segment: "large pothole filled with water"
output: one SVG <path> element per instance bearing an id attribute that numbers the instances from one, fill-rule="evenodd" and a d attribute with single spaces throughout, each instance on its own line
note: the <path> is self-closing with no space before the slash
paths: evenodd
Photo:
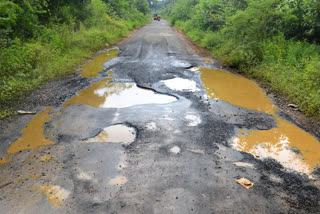
<path id="1" fill-rule="evenodd" d="M 81 91 L 75 96 L 69 100 L 64 103 L 63 107 L 66 107 L 71 104 L 85 104 L 93 107 L 102 108 L 124 108 L 133 106 L 137 105 L 150 104 L 167 104 L 173 102 L 177 100 L 177 98 L 173 96 L 162 94 L 157 93 L 152 90 L 139 87 L 134 83 L 110 83 L 111 79 L 110 78 L 106 78 L 94 83 L 89 87 Z"/>
<path id="2" fill-rule="evenodd" d="M 273 158 L 279 162 L 288 169 L 303 173 L 309 174 L 316 168 L 320 166 L 320 142 L 313 136 L 291 123 L 280 118 L 276 113 L 278 109 L 270 100 L 265 93 L 256 83 L 241 76 L 230 73 L 220 69 L 198 68 L 194 68 L 191 70 L 201 72 L 201 79 L 207 94 L 207 98 L 223 100 L 237 106 L 240 106 L 249 109 L 267 113 L 273 115 L 277 123 L 277 127 L 269 130 L 250 130 L 244 129 L 238 130 L 238 136 L 233 137 L 231 144 L 235 149 L 251 153 L 258 158 Z"/>

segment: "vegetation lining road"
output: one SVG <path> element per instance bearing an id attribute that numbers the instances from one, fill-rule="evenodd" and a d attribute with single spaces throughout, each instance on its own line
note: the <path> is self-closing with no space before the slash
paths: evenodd
<path id="1" fill-rule="evenodd" d="M 182 30 L 199 45 L 206 48 L 212 55 L 229 66 L 250 77 L 262 80 L 262 84 L 269 87 L 273 91 L 287 97 L 288 101 L 298 104 L 303 112 L 316 118 L 320 118 L 320 33 L 320 2 L 311 0 L 292 1 L 288 0 L 213 0 L 167 0 L 162 2 L 162 12 L 173 25 Z"/>
<path id="2" fill-rule="evenodd" d="M 109 47 L 128 34 L 130 30 L 142 26 L 150 20 L 149 13 L 149 6 L 147 0 L 137 0 L 131 1 L 121 0 L 117 1 L 97 0 L 90 0 L 80 1 L 76 0 L 66 1 L 54 1 L 52 0 L 40 1 L 5 0 L 0 2 L 0 117 L 4 117 L 13 113 L 7 109 L 14 105 L 26 92 L 39 86 L 45 81 L 63 75 L 75 73 L 74 67 L 82 62 L 96 51 L 102 48 Z"/>

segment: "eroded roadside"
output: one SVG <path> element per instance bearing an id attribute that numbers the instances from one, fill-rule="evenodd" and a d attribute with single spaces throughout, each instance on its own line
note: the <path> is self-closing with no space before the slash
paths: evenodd
<path id="1" fill-rule="evenodd" d="M 260 144 L 247 142 L 252 134 L 281 129 L 281 124 L 277 118 L 283 120 L 282 113 L 275 114 L 275 107 L 253 82 L 238 83 L 234 76 L 220 69 L 217 64 L 206 58 L 195 55 L 165 22 L 149 24 L 120 44 L 118 56 L 105 62 L 103 72 L 97 72 L 97 77 L 85 78 L 79 76 L 71 76 L 66 80 L 49 83 L 45 93 L 40 95 L 38 104 L 30 101 L 35 108 L 26 109 L 39 111 L 38 116 L 26 115 L 1 124 L 8 127 L 0 135 L 2 156 L 9 152 L 9 159 L 1 168 L 1 207 L 8 213 L 32 213 L 39 211 L 54 213 L 88 213 L 93 212 L 116 213 L 219 213 L 223 212 L 244 213 L 316 213 L 320 211 L 319 196 L 319 154 L 303 147 L 307 142 L 300 147 L 295 144 L 291 145 L 289 135 L 286 144 L 281 141 L 286 132 L 279 135 L 273 134 L 277 150 L 270 151 L 271 145 L 264 145 L 265 138 L 260 137 L 254 141 L 262 139 Z M 32 143 L 18 143 L 28 136 L 23 130 L 34 126 L 28 122 L 35 123 L 36 140 L 27 140 Z M 243 176 L 255 184 L 248 190 L 235 182 Z M 294 158 L 282 162 L 273 152 L 288 152 Z M 300 132 L 315 140 L 313 150 L 317 148 L 319 140 L 297 128 L 292 132 Z M 307 171 L 300 170 L 301 163 L 308 162 Z M 247 96 L 237 100 L 241 94 L 255 93 L 253 97 Z M 293 160 L 298 160 L 297 164 L 287 167 Z M 52 106 L 51 110 L 44 110 L 44 106 Z M 25 202 L 16 207 L 17 200 Z M 204 70 L 192 69 L 189 67 L 199 67 Z M 246 89 L 248 85 L 253 84 L 252 88 Z"/>

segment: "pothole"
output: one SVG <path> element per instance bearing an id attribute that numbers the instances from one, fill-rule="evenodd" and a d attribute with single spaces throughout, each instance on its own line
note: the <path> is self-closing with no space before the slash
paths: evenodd
<path id="1" fill-rule="evenodd" d="M 176 78 L 160 81 L 162 82 L 169 88 L 173 90 L 183 91 L 184 90 L 194 92 L 201 90 L 196 86 L 196 82 L 192 80 L 180 78 Z"/>
<path id="2" fill-rule="evenodd" d="M 87 64 L 82 67 L 81 77 L 93 77 L 97 76 L 98 72 L 104 71 L 103 70 L 104 68 L 103 63 L 104 63 L 112 58 L 116 57 L 119 52 L 117 49 L 112 49 L 110 50 L 102 53 L 95 58 Z"/>
<path id="3" fill-rule="evenodd" d="M 134 83 L 110 83 L 111 79 L 107 78 L 94 83 L 89 87 L 79 92 L 76 96 L 65 102 L 63 106 L 65 107 L 71 104 L 86 104 L 93 107 L 102 108 L 124 108 L 133 106 L 137 105 L 150 104 L 165 104 L 173 102 L 177 100 L 177 98 L 173 96 L 155 93 L 153 90 L 141 88 Z"/>
<path id="4" fill-rule="evenodd" d="M 277 108 L 270 100 L 259 86 L 254 82 L 241 76 L 230 73 L 220 69 L 198 68 L 193 68 L 192 70 L 201 72 L 201 79 L 205 89 L 208 93 L 208 97 L 212 99 L 221 99 L 234 105 L 243 107 L 249 109 L 264 112 L 273 115 L 277 123 L 277 127 L 267 130 L 239 130 L 239 134 L 231 140 L 232 146 L 236 149 L 250 153 L 259 158 L 272 158 L 276 160 L 288 169 L 307 174 L 311 173 L 315 168 L 320 166 L 320 144 L 317 139 L 308 133 L 291 123 L 282 119 L 276 114 Z M 294 151 L 293 148 L 296 148 L 299 152 Z"/>
<path id="5" fill-rule="evenodd" d="M 96 136 L 87 140 L 86 142 L 88 143 L 93 142 L 100 142 L 117 143 L 121 143 L 125 145 L 128 145 L 134 141 L 136 137 L 136 132 L 135 128 L 126 126 L 126 125 L 121 124 L 117 124 L 117 125 L 110 126 L 105 128 Z"/>

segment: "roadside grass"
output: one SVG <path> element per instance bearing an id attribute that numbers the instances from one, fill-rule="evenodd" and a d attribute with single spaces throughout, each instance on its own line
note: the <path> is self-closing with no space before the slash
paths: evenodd
<path id="1" fill-rule="evenodd" d="M 187 36 L 199 45 L 205 48 L 216 58 L 223 63 L 248 77 L 259 79 L 263 85 L 269 88 L 274 92 L 287 98 L 287 102 L 291 102 L 299 105 L 301 111 L 307 115 L 320 120 L 320 46 L 306 42 L 290 40 L 286 40 L 282 34 L 264 40 L 262 45 L 263 49 L 262 56 L 262 60 L 257 60 L 254 46 L 249 43 L 242 43 L 227 33 L 222 31 L 203 31 L 193 26 L 190 20 L 185 22 L 176 21 L 175 26 L 185 32 Z"/>
<path id="2" fill-rule="evenodd" d="M 85 27 L 85 25 L 80 25 L 80 29 L 74 31 L 71 26 L 62 25 L 49 28 L 44 28 L 42 34 L 39 38 L 31 40 L 27 42 L 23 42 L 17 39 L 13 40 L 8 48 L 1 48 L 0 59 L 0 118 L 6 117 L 14 114 L 14 105 L 21 100 L 24 94 L 33 89 L 40 87 L 45 81 L 69 74 L 75 73 L 75 66 L 83 63 L 85 59 L 89 57 L 98 50 L 112 45 L 116 43 L 125 36 L 133 29 L 141 26 L 147 23 L 150 19 L 143 16 L 137 18 L 133 20 L 114 20 L 106 15 L 104 23 L 91 27 Z M 5 45 L 6 41 L 0 40 L 0 47 Z"/>

